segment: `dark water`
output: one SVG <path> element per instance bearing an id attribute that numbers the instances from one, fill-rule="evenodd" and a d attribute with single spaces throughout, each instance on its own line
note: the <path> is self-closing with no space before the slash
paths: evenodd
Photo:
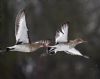
<path id="1" fill-rule="evenodd" d="M 59 52 L 57 55 L 53 55 L 41 56 L 42 53 L 45 53 L 45 49 L 40 49 L 35 52 L 30 54 L 17 52 L 13 52 L 1 53 L 0 56 L 0 79 L 98 79 L 100 78 L 99 74 L 100 66 L 100 28 L 99 23 L 100 25 L 100 0 L 0 0 L 0 48 L 3 49 L 8 46 L 14 45 L 15 41 L 14 30 L 15 20 L 17 13 L 21 10 L 19 9 L 25 8 L 26 19 L 27 21 L 27 25 L 30 31 L 30 34 L 31 40 L 36 41 L 36 40 L 45 39 L 51 39 L 53 42 L 56 30 L 63 24 L 67 22 L 69 22 L 69 39 L 74 39 L 80 37 L 81 37 L 88 41 L 88 43 L 82 44 L 81 44 L 76 47 L 82 54 L 87 55 L 91 58 L 90 59 L 86 59 L 82 57 L 76 56 L 71 56 L 64 53 Z"/>

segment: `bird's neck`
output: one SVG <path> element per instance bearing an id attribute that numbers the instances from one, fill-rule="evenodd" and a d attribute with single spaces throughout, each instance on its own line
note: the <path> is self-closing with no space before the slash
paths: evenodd
<path id="1" fill-rule="evenodd" d="M 69 41 L 68 44 L 70 47 L 74 47 L 78 44 L 77 43 L 73 41 Z"/>

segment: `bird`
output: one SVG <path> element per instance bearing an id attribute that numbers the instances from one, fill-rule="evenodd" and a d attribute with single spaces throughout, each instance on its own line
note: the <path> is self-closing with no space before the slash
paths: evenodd
<path id="1" fill-rule="evenodd" d="M 68 24 L 63 24 L 62 28 L 61 26 L 61 32 L 59 29 L 56 33 L 55 38 L 55 45 L 49 46 L 51 45 L 48 45 L 49 51 L 48 49 L 49 54 L 51 52 L 57 53 L 58 51 L 62 51 L 68 53 L 66 54 L 75 55 L 82 56 L 86 58 L 90 58 L 89 57 L 82 54 L 74 47 L 81 43 L 88 42 L 86 41 L 85 41 L 81 38 L 77 38 L 73 40 L 68 40 Z"/>
<path id="2" fill-rule="evenodd" d="M 49 40 L 41 40 L 34 42 L 30 41 L 29 35 L 29 31 L 27 27 L 26 22 L 25 14 L 24 10 L 23 10 L 19 11 L 19 13 L 17 15 L 15 22 L 15 35 L 16 41 L 15 45 L 7 47 L 6 48 L 7 53 L 8 51 L 12 51 L 25 52 L 33 52 L 42 47 L 46 47 L 50 42 Z"/>

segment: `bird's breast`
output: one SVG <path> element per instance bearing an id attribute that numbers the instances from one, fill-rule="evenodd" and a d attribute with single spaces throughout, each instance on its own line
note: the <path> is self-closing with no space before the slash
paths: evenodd
<path id="1" fill-rule="evenodd" d="M 63 44 L 59 44 L 58 46 L 57 44 L 57 50 L 62 51 L 66 51 L 70 49 L 70 46 L 68 45 Z"/>
<path id="2" fill-rule="evenodd" d="M 30 46 L 26 44 L 22 44 L 24 45 L 15 45 L 15 47 L 14 51 L 25 52 L 31 52 Z"/>

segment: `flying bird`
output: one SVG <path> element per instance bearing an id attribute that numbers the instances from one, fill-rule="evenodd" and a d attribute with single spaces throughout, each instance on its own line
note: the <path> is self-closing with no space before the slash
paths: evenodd
<path id="1" fill-rule="evenodd" d="M 26 22 L 25 15 L 24 11 L 20 11 L 17 16 L 16 18 L 15 25 L 15 32 L 16 42 L 14 46 L 7 47 L 6 50 L 7 51 L 13 51 L 26 52 L 33 52 L 42 47 L 46 47 L 50 42 L 49 40 L 42 40 L 34 42 L 31 42 L 29 36 L 29 31 L 26 25 Z"/>
<path id="2" fill-rule="evenodd" d="M 59 51 L 63 51 L 67 53 L 68 54 L 74 55 L 85 56 L 83 57 L 87 58 L 89 57 L 82 55 L 76 48 L 75 50 L 75 46 L 81 43 L 85 42 L 87 41 L 82 40 L 84 39 L 78 38 L 73 40 L 69 40 L 68 42 L 68 26 L 69 25 L 65 24 L 61 27 L 61 31 L 57 31 L 56 33 L 55 40 L 55 45 L 51 46 L 47 46 L 50 47 L 49 52 L 55 52 L 55 53 Z"/>

